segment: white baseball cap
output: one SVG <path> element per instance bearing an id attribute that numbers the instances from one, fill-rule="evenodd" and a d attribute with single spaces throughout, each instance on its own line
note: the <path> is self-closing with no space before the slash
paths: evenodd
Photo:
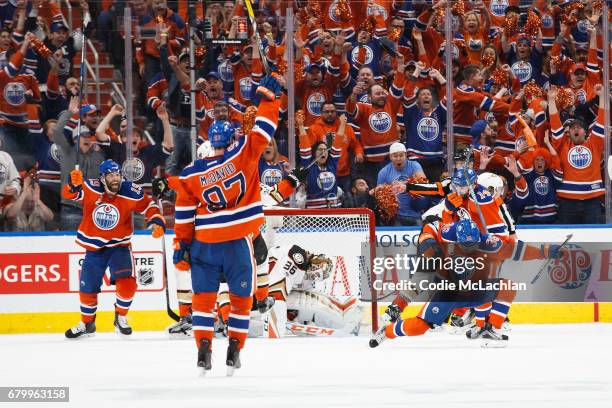
<path id="1" fill-rule="evenodd" d="M 405 153 L 407 151 L 405 145 L 399 142 L 394 142 L 390 147 L 389 154 L 393 154 L 399 152 L 403 152 Z"/>

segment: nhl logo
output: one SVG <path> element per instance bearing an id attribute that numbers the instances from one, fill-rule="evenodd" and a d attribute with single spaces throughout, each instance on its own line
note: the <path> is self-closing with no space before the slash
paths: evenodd
<path id="1" fill-rule="evenodd" d="M 25 103 L 25 86 L 23 83 L 15 82 L 11 82 L 6 85 L 4 89 L 4 98 L 10 105 L 17 106 L 21 105 Z"/>
<path id="2" fill-rule="evenodd" d="M 431 117 L 425 117 L 418 121 L 417 128 L 417 132 L 420 138 L 425 141 L 431 141 L 435 140 L 438 135 L 439 129 L 439 125 L 436 119 Z"/>
<path id="3" fill-rule="evenodd" d="M 507 0 L 491 0 L 490 4 L 490 8 L 491 14 L 497 17 L 503 17 L 506 9 L 509 4 Z"/>
<path id="4" fill-rule="evenodd" d="M 439 312 L 439 307 L 436 306 L 432 308 L 432 313 L 434 314 L 438 314 Z"/>
<path id="5" fill-rule="evenodd" d="M 528 62 L 520 61 L 512 64 L 512 70 L 519 79 L 521 83 L 528 81 L 531 77 L 532 73 L 532 65 Z"/>
<path id="6" fill-rule="evenodd" d="M 376 112 L 371 114 L 369 118 L 369 124 L 372 130 L 378 133 L 384 133 L 390 130 L 392 124 L 392 120 L 390 116 L 387 112 L 382 111 L 380 112 Z"/>
<path id="7" fill-rule="evenodd" d="M 322 171 L 317 179 L 317 184 L 320 189 L 326 191 L 330 190 L 334 186 L 336 179 L 335 175 L 331 172 L 327 171 Z"/>
<path id="8" fill-rule="evenodd" d="M 154 273 L 153 269 L 149 268 L 138 269 L 138 282 L 140 286 L 148 286 L 154 283 Z"/>
<path id="9" fill-rule="evenodd" d="M 318 92 L 310 95 L 307 100 L 307 108 L 309 113 L 314 116 L 321 116 L 321 108 L 325 98 L 323 94 Z"/>
<path id="10" fill-rule="evenodd" d="M 534 180 L 534 188 L 537 194 L 544 196 L 548 194 L 549 190 L 549 180 L 548 178 L 544 176 L 540 176 Z"/>
<path id="11" fill-rule="evenodd" d="M 282 178 L 282 173 L 279 169 L 269 168 L 271 169 L 267 169 L 262 173 L 261 177 L 261 181 L 266 185 L 272 187 L 280 182 Z"/>
<path id="12" fill-rule="evenodd" d="M 373 56 L 374 54 L 372 50 L 368 45 L 364 45 L 363 47 L 365 51 L 365 60 L 364 65 L 366 65 L 370 64 L 373 60 Z M 359 48 L 361 47 L 354 47 L 351 53 L 351 61 L 355 64 L 357 63 L 357 59 L 359 52 Z"/>
<path id="13" fill-rule="evenodd" d="M 592 154 L 588 147 L 582 146 L 573 146 L 568 152 L 568 161 L 574 168 L 579 169 L 583 169 L 587 167 L 591 164 L 592 160 Z"/>
<path id="14" fill-rule="evenodd" d="M 117 226 L 119 222 L 120 216 L 118 209 L 114 205 L 105 203 L 97 206 L 93 211 L 92 216 L 94 223 L 99 229 L 106 230 L 110 230 Z"/>
<path id="15" fill-rule="evenodd" d="M 131 161 L 127 160 L 123 163 L 122 168 L 122 173 L 124 177 L 128 180 L 133 181 L 137 181 L 141 179 L 144 175 L 145 171 L 145 166 L 143 162 L 138 158 L 134 157 Z"/>

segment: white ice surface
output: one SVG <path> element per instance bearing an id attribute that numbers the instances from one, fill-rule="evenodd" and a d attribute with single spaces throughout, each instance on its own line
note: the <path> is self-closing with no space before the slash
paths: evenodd
<path id="1" fill-rule="evenodd" d="M 134 333 L 132 340 L 122 340 L 112 333 L 99 333 L 94 338 L 77 341 L 64 340 L 61 335 L 0 335 L 0 386 L 70 386 L 70 407 L 165 407 L 441 407 L 518 407 L 522 408 L 569 407 L 612 407 L 612 324 L 580 324 L 575 325 L 514 325 L 510 333 L 510 346 L 505 349 L 481 349 L 479 343 L 444 332 L 429 333 L 420 337 L 391 340 L 372 350 L 367 347 L 368 337 L 334 338 L 286 338 L 278 340 L 249 339 L 242 355 L 243 367 L 231 378 L 225 378 L 225 354 L 227 342 L 223 339 L 214 340 L 213 372 L 204 378 L 197 377 L 195 343 L 190 340 L 167 340 L 162 333 L 148 332 Z M 12 404 L 0 403 L 1 407 L 61 407 L 69 404 Z"/>

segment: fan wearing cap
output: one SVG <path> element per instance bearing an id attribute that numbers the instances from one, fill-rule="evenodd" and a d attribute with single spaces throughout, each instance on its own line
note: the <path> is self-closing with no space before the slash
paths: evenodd
<path id="1" fill-rule="evenodd" d="M 34 152 L 28 141 L 28 103 L 40 103 L 41 96 L 36 79 L 32 76 L 24 73 L 22 62 L 25 54 L 29 48 L 33 35 L 29 33 L 19 50 L 11 49 L 6 52 L 7 59 L 11 62 L 0 73 L 0 111 L 0 132 L 4 140 L 3 149 L 12 156 L 19 171 L 28 170 L 33 166 L 34 162 L 33 156 Z"/>
<path id="2" fill-rule="evenodd" d="M 596 28 L 593 26 L 589 26 L 588 31 L 590 36 L 587 63 L 575 63 L 570 66 L 567 71 L 568 82 L 568 86 L 575 95 L 575 105 L 579 105 L 584 104 L 597 96 L 594 90 L 596 85 L 601 83 L 599 63 L 597 56 L 597 39 Z"/>
<path id="3" fill-rule="evenodd" d="M 600 165 L 604 151 L 604 140 L 605 136 L 604 123 L 606 112 L 604 108 L 605 99 L 604 88 L 601 84 L 597 84 L 594 89 L 599 98 L 597 118 L 589 130 L 589 126 L 580 120 L 575 120 L 570 123 L 567 135 L 561 122 L 556 104 L 557 88 L 553 86 L 548 92 L 548 106 L 552 136 L 552 145 L 558 153 L 560 159 L 563 176 L 561 184 L 557 189 L 557 195 L 559 199 L 559 222 L 565 224 L 576 224 L 599 223 L 601 219 L 601 198 L 605 193 Z"/>
<path id="4" fill-rule="evenodd" d="M 238 131 L 241 128 L 243 120 L 243 114 L 236 109 L 225 100 L 218 100 L 213 105 L 212 110 L 209 110 L 200 124 L 198 134 L 198 144 L 200 144 L 204 141 L 208 140 L 208 133 L 211 126 L 216 120 L 223 121 L 227 121 L 231 123 L 232 127 Z"/>
<path id="5" fill-rule="evenodd" d="M 73 328 L 66 331 L 66 338 L 78 338 L 94 332 L 98 297 L 106 269 L 110 270 L 110 284 L 116 286 L 115 319 L 114 323 L 116 330 L 122 335 L 131 335 L 132 331 L 126 318 L 137 288 L 130 240 L 133 233 L 132 213 L 141 213 L 145 215 L 148 227 L 152 229 L 152 236 L 157 239 L 165 233 L 165 221 L 159 209 L 149 196 L 145 195 L 141 187 L 123 179 L 119 165 L 111 160 L 104 160 L 99 167 L 99 178 L 91 179 L 84 179 L 82 171 L 76 169 L 70 172 L 69 182 L 63 188 L 63 197 L 82 203 L 83 209 L 83 217 L 77 232 L 76 243 L 86 250 L 85 257 L 81 268 L 79 293 L 81 308 L 81 322 Z"/>
<path id="6" fill-rule="evenodd" d="M 406 148 L 403 143 L 396 142 L 391 145 L 389 149 L 390 162 L 380 170 L 377 176 L 377 187 L 387 184 L 391 184 L 402 183 L 406 180 L 412 177 L 425 178 L 425 175 L 419 163 L 415 161 L 407 160 Z M 400 206 L 393 225 L 399 226 L 403 225 L 407 226 L 420 224 L 420 213 L 429 203 L 429 199 L 420 198 L 416 198 L 407 194 L 399 194 L 398 199 Z"/>
<path id="7" fill-rule="evenodd" d="M 155 30 L 160 21 L 168 28 L 168 45 L 178 52 L 185 42 L 185 22 L 180 16 L 169 9 L 166 0 L 151 0 L 151 13 L 140 18 L 139 22 L 141 29 Z M 136 50 L 136 60 L 139 66 L 139 73 L 147 83 L 160 71 L 160 53 L 157 41 L 153 39 L 145 39 L 142 43 L 142 47 Z"/>
<path id="8" fill-rule="evenodd" d="M 231 65 L 234 82 L 233 95 L 238 102 L 244 105 L 250 105 L 253 94 L 254 85 L 253 81 L 260 78 L 252 78 L 253 73 L 255 70 L 253 68 L 253 64 L 255 53 L 258 58 L 258 48 L 250 44 L 242 48 L 236 47 L 229 58 L 229 62 Z"/>
<path id="9" fill-rule="evenodd" d="M 63 127 L 63 132 L 66 139 L 72 141 L 76 139 L 77 135 L 77 129 L 79 118 L 80 116 L 82 128 L 86 128 L 89 135 L 95 135 L 96 130 L 100 122 L 99 111 L 95 105 L 91 104 L 85 104 L 81 106 L 80 111 L 74 112 L 67 122 Z M 73 97 L 71 97 L 69 103 L 68 110 L 72 111 L 73 109 L 71 106 Z M 74 97 L 78 99 L 78 95 Z"/>

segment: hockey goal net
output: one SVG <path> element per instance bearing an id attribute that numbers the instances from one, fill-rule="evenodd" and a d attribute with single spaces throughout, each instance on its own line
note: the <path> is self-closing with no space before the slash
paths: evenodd
<path id="1" fill-rule="evenodd" d="M 263 233 L 269 247 L 281 245 L 297 245 L 312 253 L 325 255 L 333 261 L 333 268 L 328 278 L 315 284 L 314 290 L 324 293 L 344 303 L 349 298 L 362 298 L 362 288 L 371 286 L 362 279 L 369 279 L 370 263 L 371 256 L 364 254 L 365 243 L 375 243 L 375 224 L 373 211 L 366 209 L 295 209 L 275 208 L 264 210 L 266 221 Z M 377 315 L 376 302 L 362 302 L 363 310 L 362 325 L 372 325 L 376 329 Z M 372 298 L 368 293 L 364 298 Z"/>

